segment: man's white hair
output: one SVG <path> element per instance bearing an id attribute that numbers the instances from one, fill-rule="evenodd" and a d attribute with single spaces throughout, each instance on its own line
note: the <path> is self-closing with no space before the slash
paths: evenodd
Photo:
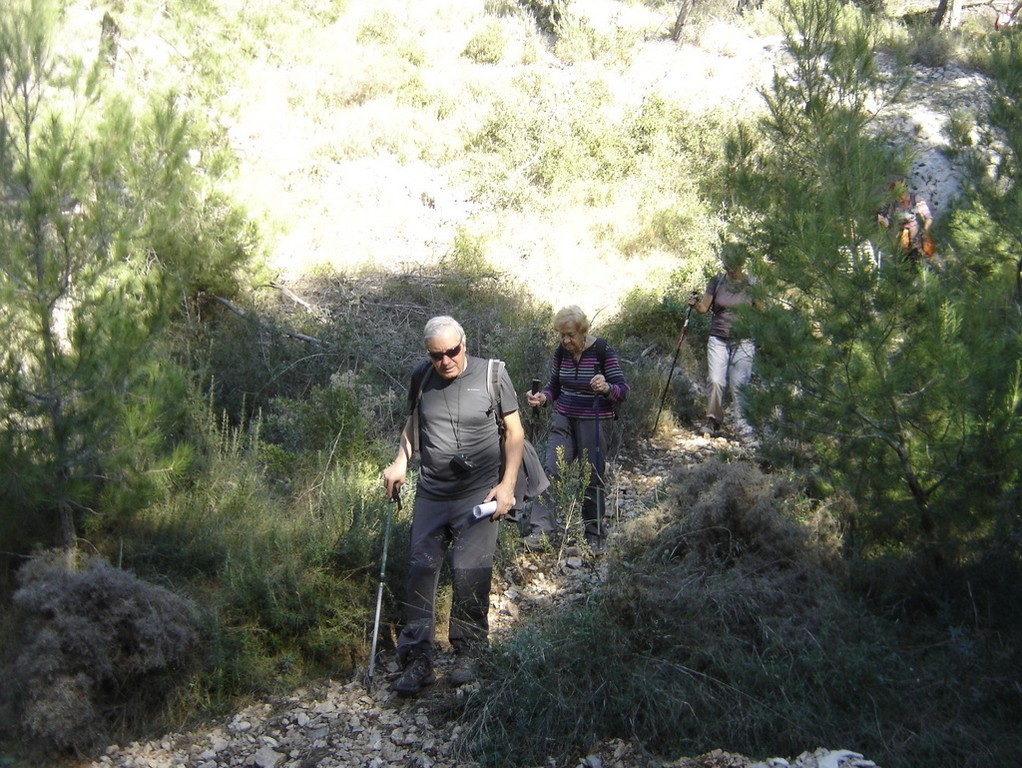
<path id="1" fill-rule="evenodd" d="M 466 336 L 463 327 L 453 317 L 447 316 L 436 316 L 427 321 L 424 328 L 424 341 L 427 345 L 431 340 L 444 333 L 450 330 L 455 330 L 459 336 L 460 343 L 466 342 Z"/>

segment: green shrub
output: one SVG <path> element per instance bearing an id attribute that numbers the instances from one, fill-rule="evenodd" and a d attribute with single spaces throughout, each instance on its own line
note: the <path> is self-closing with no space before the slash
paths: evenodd
<path id="1" fill-rule="evenodd" d="M 543 31 L 551 34 L 556 33 L 558 26 L 564 17 L 566 9 L 569 4 L 570 0 L 517 0 L 518 5 L 524 8 L 535 18 L 537 26 Z"/>
<path id="2" fill-rule="evenodd" d="M 603 109 L 611 95 L 603 81 L 593 80 L 562 95 L 545 90 L 533 95 L 532 89 L 541 89 L 542 84 L 523 82 L 531 91 L 518 100 L 504 99 L 496 101 L 480 127 L 468 141 L 468 148 L 476 154 L 473 158 L 481 194 L 491 201 L 514 207 L 522 207 L 539 196 L 588 205 L 602 205 L 609 199 L 615 186 L 625 178 L 633 166 L 631 142 L 623 130 Z"/>
<path id="3" fill-rule="evenodd" d="M 911 42 L 909 56 L 913 63 L 933 68 L 947 66 L 953 54 L 953 46 L 946 33 L 940 28 L 927 23 L 914 26 L 910 30 Z"/>
<path id="4" fill-rule="evenodd" d="M 570 13 L 563 14 L 556 25 L 556 40 L 554 46 L 554 54 L 561 60 L 569 64 L 600 61 L 616 64 L 624 68 L 630 63 L 633 48 L 638 38 L 638 33 L 631 30 L 615 28 L 609 35 L 598 31 L 583 17 Z"/>
<path id="5" fill-rule="evenodd" d="M 462 53 L 463 56 L 478 64 L 498 64 L 503 57 L 506 46 L 506 40 L 502 26 L 495 22 L 489 22 L 484 27 L 473 34 Z"/>
<path id="6" fill-rule="evenodd" d="M 270 403 L 260 432 L 265 440 L 278 444 L 285 450 L 292 452 L 305 451 L 331 456 L 333 462 L 348 463 L 363 458 L 367 449 L 369 432 L 366 415 L 362 410 L 362 393 L 348 377 L 336 376 L 330 387 L 314 386 L 307 395 L 301 398 L 277 397 Z"/>
<path id="7" fill-rule="evenodd" d="M 394 14 L 385 9 L 377 8 L 360 26 L 356 33 L 356 42 L 363 44 L 372 43 L 385 45 L 394 43 L 397 38 L 397 31 L 401 26 Z"/>

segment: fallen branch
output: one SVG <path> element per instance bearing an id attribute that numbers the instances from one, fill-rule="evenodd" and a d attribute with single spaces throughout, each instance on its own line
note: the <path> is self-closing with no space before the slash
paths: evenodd
<path id="1" fill-rule="evenodd" d="M 277 332 L 284 336 L 305 342 L 323 345 L 329 345 L 329 343 L 316 337 L 290 330 L 278 330 L 258 320 L 253 318 L 227 299 L 218 295 L 208 295 L 212 298 L 240 317 L 255 322 L 261 327 L 268 331 Z"/>

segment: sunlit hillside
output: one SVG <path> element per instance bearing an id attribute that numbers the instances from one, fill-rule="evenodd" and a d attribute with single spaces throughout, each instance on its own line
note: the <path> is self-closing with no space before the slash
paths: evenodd
<path id="1" fill-rule="evenodd" d="M 677 42 L 669 38 L 676 14 L 675 3 L 592 0 L 570 4 L 574 35 L 556 45 L 516 3 L 475 0 L 423 3 L 410 0 L 362 0 L 313 4 L 218 2 L 221 26 L 190 31 L 175 26 L 175 6 L 127 5 L 123 11 L 111 10 L 120 28 L 119 79 L 155 88 L 173 86 L 190 100 L 209 99 L 210 119 L 221 125 L 240 161 L 236 194 L 262 226 L 271 270 L 284 280 L 318 267 L 346 269 L 369 263 L 404 269 L 450 258 L 458 238 L 475 243 L 491 264 L 520 276 L 537 296 L 554 304 L 577 300 L 596 314 L 611 313 L 627 290 L 667 273 L 687 256 L 704 256 L 714 231 L 716 213 L 693 185 L 699 168 L 680 169 L 686 185 L 649 177 L 644 168 L 616 169 L 616 177 L 560 183 L 537 195 L 535 181 L 556 148 L 543 147 L 544 158 L 530 153 L 527 135 L 510 168 L 495 165 L 475 140 L 487 125 L 535 110 L 534 123 L 583 121 L 597 135 L 655 99 L 692 116 L 691 132 L 716 134 L 735 117 L 763 108 L 757 89 L 767 82 L 780 49 L 776 25 L 766 13 L 754 18 L 762 35 L 722 17 L 702 19 Z M 98 41 L 105 4 L 74 5 L 70 28 L 77 44 Z M 690 211 L 684 219 L 663 223 L 679 206 Z M 655 230 L 666 226 L 685 230 L 662 239 Z"/>
<path id="2" fill-rule="evenodd" d="M 547 109 L 570 121 L 591 102 L 605 120 L 616 120 L 654 94 L 695 113 L 727 104 L 756 107 L 754 88 L 769 72 L 762 44 L 721 24 L 707 31 L 707 41 L 719 49 L 711 53 L 667 38 L 672 19 L 669 4 L 659 8 L 603 0 L 575 4 L 593 34 L 628 44 L 596 60 L 570 62 L 557 58 L 529 15 L 491 15 L 479 0 L 439 3 L 354 1 L 334 23 L 310 32 L 289 58 L 281 60 L 267 49 L 229 95 L 238 117 L 230 138 L 244 160 L 241 188 L 250 206 L 275 224 L 280 237 L 272 246 L 271 261 L 283 276 L 292 276 L 318 264 L 343 268 L 368 263 L 407 268 L 448 258 L 458 236 L 477 240 L 490 263 L 516 274 L 540 297 L 556 304 L 577 300 L 595 312 L 613 310 L 620 296 L 654 272 L 667 273 L 682 254 L 660 247 L 644 249 L 622 266 L 622 244 L 641 235 L 650 206 L 645 188 L 578 187 L 537 199 L 525 192 L 538 157 L 523 157 L 511 171 L 487 167 L 487 160 L 466 145 L 471 135 L 506 110 Z M 501 173 L 504 195 L 522 195 L 508 206 L 481 191 L 479 175 Z"/>
<path id="3" fill-rule="evenodd" d="M 724 215 L 698 186 L 701 167 L 683 168 L 670 180 L 641 167 L 613 168 L 607 175 L 569 155 L 584 125 L 600 162 L 614 164 L 613 147 L 599 146 L 602 134 L 654 104 L 687 115 L 686 141 L 710 144 L 733 121 L 764 109 L 758 89 L 767 84 L 780 60 L 780 27 L 772 4 L 738 19 L 726 4 L 700 6 L 676 43 L 671 37 L 678 4 L 653 0 L 587 0 L 568 4 L 568 20 L 558 37 L 543 32 L 520 3 L 495 0 L 451 0 L 437 4 L 402 0 L 354 0 L 313 3 L 221 0 L 199 29 L 188 28 L 187 4 L 70 4 L 68 34 L 85 56 L 98 49 L 103 16 L 109 12 L 119 28 L 118 80 L 127 88 L 175 88 L 188 104 L 204 106 L 214 130 L 222 130 L 241 163 L 233 182 L 238 197 L 260 224 L 272 273 L 286 281 L 317 267 L 347 269 L 367 264 L 406 269 L 447 259 L 467 242 L 495 266 L 518 276 L 538 297 L 554 304 L 577 300 L 595 314 L 611 314 L 632 287 L 662 280 L 681 260 L 704 259 Z M 517 133 L 519 153 L 496 158 L 484 142 L 499 126 Z"/>

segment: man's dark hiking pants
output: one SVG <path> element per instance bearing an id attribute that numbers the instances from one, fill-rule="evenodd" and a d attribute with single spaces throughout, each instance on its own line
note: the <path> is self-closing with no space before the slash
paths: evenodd
<path id="1" fill-rule="evenodd" d="M 406 583 L 405 608 L 406 623 L 399 636 L 397 654 L 399 662 L 404 664 L 409 657 L 421 654 L 433 656 L 435 629 L 435 600 L 441 567 L 446 553 L 452 580 L 452 606 L 448 637 L 454 649 L 463 652 L 487 643 L 489 601 L 493 563 L 499 525 L 486 518 L 476 521 L 471 514 L 472 507 L 482 502 L 486 493 L 475 493 L 471 497 L 454 500 L 436 500 L 417 497 L 414 504 L 411 537 L 410 567 Z"/>

